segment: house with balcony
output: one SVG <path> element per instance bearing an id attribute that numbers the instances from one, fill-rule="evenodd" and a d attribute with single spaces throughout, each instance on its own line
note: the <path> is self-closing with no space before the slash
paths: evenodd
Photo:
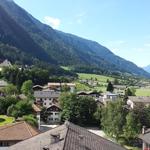
<path id="1" fill-rule="evenodd" d="M 47 115 L 47 122 L 50 124 L 56 124 L 60 123 L 61 119 L 61 118 L 60 114 L 62 110 L 61 109 L 58 104 L 54 104 L 52 105 L 48 108 L 47 109 L 46 111 Z"/>
<path id="2" fill-rule="evenodd" d="M 41 91 L 34 91 L 35 102 L 39 105 L 44 106 L 42 107 L 48 108 L 53 104 L 58 103 L 58 99 L 61 93 L 59 91 L 51 90 L 43 90 Z"/>

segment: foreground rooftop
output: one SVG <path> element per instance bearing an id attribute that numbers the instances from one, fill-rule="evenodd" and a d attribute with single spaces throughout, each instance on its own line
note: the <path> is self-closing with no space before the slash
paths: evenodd
<path id="1" fill-rule="evenodd" d="M 90 132 L 84 128 L 80 127 L 69 122 L 64 122 L 66 123 L 46 132 L 33 137 L 24 141 L 18 143 L 14 145 L 9 148 L 11 150 L 21 150 L 19 149 L 26 150 L 124 150 L 126 149 L 108 140 L 94 134 Z"/>
<path id="2" fill-rule="evenodd" d="M 23 121 L 21 122 L 15 123 L 3 126 L 0 126 L 0 141 L 21 141 L 32 137 L 40 133 L 35 129 L 32 127 L 27 123 Z"/>

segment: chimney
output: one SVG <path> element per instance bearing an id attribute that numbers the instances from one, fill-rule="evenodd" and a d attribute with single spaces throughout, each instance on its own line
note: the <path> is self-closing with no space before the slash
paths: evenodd
<path id="1" fill-rule="evenodd" d="M 142 134 L 145 134 L 145 128 L 147 127 L 143 126 L 142 129 Z"/>
<path id="2" fill-rule="evenodd" d="M 79 135 L 79 139 L 82 140 L 84 139 L 84 135 Z"/>
<path id="3" fill-rule="evenodd" d="M 49 149 L 46 145 L 45 147 L 44 145 L 43 150 L 49 150 Z"/>
<path id="4" fill-rule="evenodd" d="M 51 145 L 52 144 L 59 142 L 61 139 L 60 138 L 60 134 L 50 134 L 51 141 Z"/>

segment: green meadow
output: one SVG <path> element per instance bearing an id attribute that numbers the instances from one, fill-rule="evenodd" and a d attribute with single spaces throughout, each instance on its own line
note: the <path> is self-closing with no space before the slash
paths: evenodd
<path id="1" fill-rule="evenodd" d="M 9 117 L 5 115 L 0 115 L 0 126 L 1 126 L 13 123 L 15 120 L 13 117 Z"/>

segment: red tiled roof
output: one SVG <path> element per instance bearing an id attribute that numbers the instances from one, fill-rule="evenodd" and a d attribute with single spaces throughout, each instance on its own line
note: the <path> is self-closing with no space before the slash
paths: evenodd
<path id="1" fill-rule="evenodd" d="M 2 126 L 0 128 L 0 141 L 19 141 L 27 139 L 32 137 L 38 134 L 39 134 L 39 132 L 27 123 L 23 121 L 21 122 L 15 123 L 10 125 Z"/>

